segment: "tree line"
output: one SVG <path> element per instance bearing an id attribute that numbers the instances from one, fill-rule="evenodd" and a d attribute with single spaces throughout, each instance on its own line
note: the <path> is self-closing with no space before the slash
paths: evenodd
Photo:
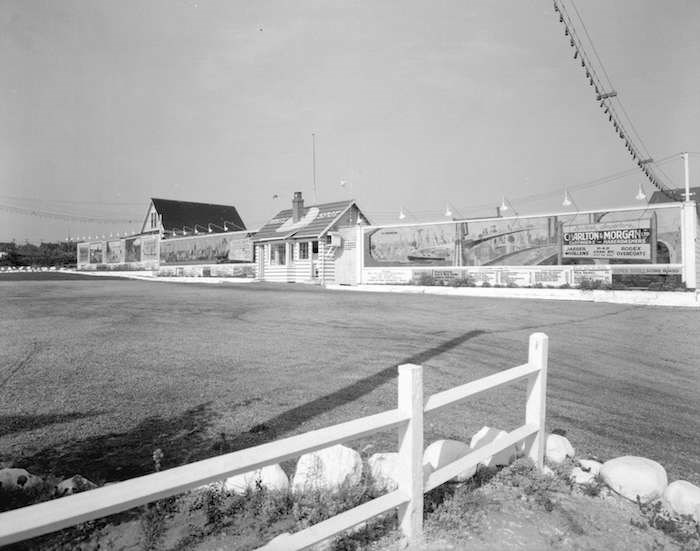
<path id="1" fill-rule="evenodd" d="M 69 266 L 77 264 L 76 253 L 76 244 L 71 242 L 42 242 L 39 246 L 31 243 L 18 244 L 14 242 L 0 242 L 0 266 Z"/>

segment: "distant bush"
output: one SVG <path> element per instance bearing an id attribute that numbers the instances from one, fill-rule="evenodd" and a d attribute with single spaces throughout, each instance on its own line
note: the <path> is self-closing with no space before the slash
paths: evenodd
<path id="1" fill-rule="evenodd" d="M 424 286 L 432 286 L 436 285 L 436 281 L 432 274 L 428 272 L 422 272 L 414 279 L 415 285 Z"/>
<path id="2" fill-rule="evenodd" d="M 474 279 L 468 276 L 464 276 L 466 277 L 457 278 L 451 281 L 451 286 L 456 287 L 474 287 L 475 283 Z"/>
<path id="3" fill-rule="evenodd" d="M 491 287 L 492 285 L 487 281 L 483 281 L 481 287 Z"/>

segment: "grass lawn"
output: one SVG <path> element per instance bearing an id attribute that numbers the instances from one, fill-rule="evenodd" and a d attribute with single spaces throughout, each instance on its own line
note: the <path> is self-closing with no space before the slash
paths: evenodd
<path id="1" fill-rule="evenodd" d="M 152 471 L 152 450 L 162 448 L 165 468 L 392 408 L 396 402 L 396 366 L 403 363 L 423 364 L 426 395 L 526 362 L 528 334 L 540 330 L 550 336 L 547 429 L 563 428 L 581 456 L 587 453 L 606 459 L 625 454 L 643 455 L 664 464 L 671 480 L 682 478 L 700 484 L 700 439 L 698 435 L 700 375 L 700 317 L 695 310 L 590 303 L 343 292 L 304 286 L 173 284 L 46 274 L 29 281 L 0 274 L 0 459 L 45 475 L 83 475 L 98 482 L 119 480 Z M 524 384 L 501 388 L 426 419 L 426 439 L 455 438 L 467 441 L 484 424 L 512 430 L 524 419 Z M 396 435 L 390 432 L 356 444 L 366 452 L 395 450 Z"/>

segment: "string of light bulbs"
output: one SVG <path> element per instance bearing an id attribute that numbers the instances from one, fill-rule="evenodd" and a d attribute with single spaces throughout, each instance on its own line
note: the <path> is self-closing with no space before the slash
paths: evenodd
<path id="1" fill-rule="evenodd" d="M 603 85 L 594 65 L 586 51 L 563 1 L 564 0 L 553 0 L 554 10 L 564 27 L 564 35 L 569 37 L 569 43 L 574 52 L 573 56 L 575 60 L 579 58 L 589 84 L 594 90 L 596 99 L 620 139 L 624 141 L 626 149 L 651 184 L 672 200 L 679 200 L 675 193 L 659 179 L 652 167 L 657 163 L 648 155 L 640 154 L 641 149 L 632 138 L 632 134 L 636 134 L 638 142 L 643 143 L 636 130 L 629 132 L 623 123 L 616 109 L 612 99 L 617 97 L 617 92 L 612 88 L 612 84 L 608 78 L 608 89 Z M 602 71 L 606 74 L 603 65 L 596 53 Z M 631 128 L 634 128 L 631 119 L 627 116 Z M 580 21 L 583 25 L 583 20 L 576 9 Z M 625 110 L 620 102 L 620 111 Z M 589 42 L 593 45 L 592 41 L 588 35 Z"/>

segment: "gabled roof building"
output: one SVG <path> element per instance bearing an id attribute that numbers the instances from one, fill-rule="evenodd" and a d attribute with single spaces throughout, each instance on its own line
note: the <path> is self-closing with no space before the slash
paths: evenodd
<path id="1" fill-rule="evenodd" d="M 267 281 L 331 283 L 335 281 L 335 261 L 342 238 L 338 235 L 340 230 L 369 224 L 368 218 L 363 214 L 354 200 L 349 200 L 305 206 L 301 192 L 295 192 L 292 201 L 292 208 L 280 211 L 261 228 L 254 237 L 258 279 Z"/>
<path id="2" fill-rule="evenodd" d="M 235 206 L 152 198 L 142 228 L 141 233 L 162 231 L 164 238 L 173 237 L 201 232 L 226 232 L 247 230 Z"/>

